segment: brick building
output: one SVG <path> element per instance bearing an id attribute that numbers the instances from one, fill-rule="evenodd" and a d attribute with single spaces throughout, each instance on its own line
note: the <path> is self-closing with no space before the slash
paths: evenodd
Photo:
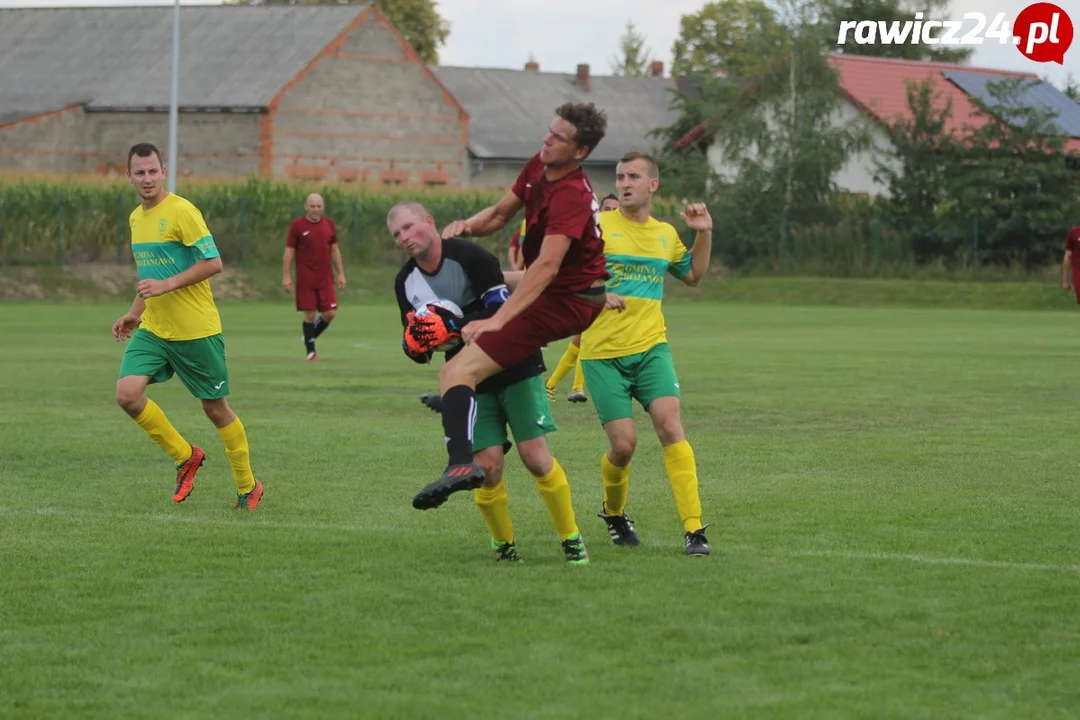
<path id="1" fill-rule="evenodd" d="M 609 134 L 585 165 L 599 193 L 612 188 L 617 157 L 630 150 L 649 150 L 655 142 L 647 132 L 675 121 L 670 105 L 673 80 L 663 78 L 659 62 L 649 78 L 591 76 L 588 65 L 579 66 L 576 74 L 541 72 L 534 62 L 520 70 L 426 66 L 374 4 L 363 6 L 182 6 L 177 174 L 202 177 L 260 175 L 275 178 L 492 186 L 507 187 L 539 145 L 556 106 L 566 101 L 592 101 L 608 112 Z M 94 173 L 123 170 L 127 149 L 136 141 L 153 141 L 167 153 L 170 93 L 173 8 L 167 7 L 0 9 L 0 170 Z"/>
<path id="2" fill-rule="evenodd" d="M 182 7 L 177 172 L 196 176 L 265 175 L 270 177 L 419 182 L 456 185 L 466 181 L 467 114 L 373 3 L 367 6 Z M 154 140 L 165 152 L 168 138 L 173 10 L 169 7 L 75 9 L 0 9 L 0 167 L 73 173 L 103 171 L 118 164 L 122 169 L 128 147 L 138 140 Z"/>

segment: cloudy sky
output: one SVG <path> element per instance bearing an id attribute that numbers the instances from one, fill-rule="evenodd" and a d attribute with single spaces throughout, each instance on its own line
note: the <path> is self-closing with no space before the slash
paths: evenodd
<path id="1" fill-rule="evenodd" d="M 670 68 L 672 46 L 678 34 L 680 16 L 701 9 L 706 0 L 437 0 L 440 13 L 450 21 L 451 33 L 447 43 L 440 51 L 440 63 L 448 65 L 499 67 L 522 67 L 531 54 L 545 71 L 573 72 L 578 63 L 589 63 L 593 73 L 608 73 L 612 57 L 617 53 L 618 38 L 630 19 L 645 36 L 654 56 Z M 1024 58 L 1013 45 L 1003 45 L 990 41 L 976 48 L 971 65 L 1032 72 L 1062 86 L 1069 72 L 1080 81 L 1080 37 L 1073 46 L 1066 54 L 1064 66 L 1053 63 L 1037 63 Z M 1025 0 L 953 0 L 949 17 L 960 21 L 967 12 L 982 12 L 989 22 L 1000 11 L 1011 21 L 1029 3 Z M 171 5 L 173 0 L 0 0 L 0 7 L 92 6 L 107 5 Z M 221 0 L 182 0 L 182 4 L 217 4 Z M 1079 7 L 1076 0 L 1056 0 L 1066 9 Z M 1076 32 L 1080 36 L 1080 12 L 1071 12 Z M 965 27 L 973 27 L 973 19 Z"/>

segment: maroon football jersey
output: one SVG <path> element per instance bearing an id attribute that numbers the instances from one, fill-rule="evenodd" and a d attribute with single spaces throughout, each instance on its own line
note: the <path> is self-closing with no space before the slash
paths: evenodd
<path id="1" fill-rule="evenodd" d="M 575 293 L 584 291 L 597 281 L 608 279 L 603 241 L 598 220 L 599 204 L 586 174 L 580 167 L 562 178 L 551 182 L 545 178 L 545 168 L 537 153 L 524 167 L 511 191 L 525 203 L 526 234 L 520 242 L 526 267 L 532 266 L 538 256 L 545 236 L 554 235 L 567 235 L 572 241 L 556 275 L 546 290 L 557 293 Z"/>
<path id="2" fill-rule="evenodd" d="M 301 278 L 318 280 L 332 275 L 330 246 L 337 242 L 336 227 L 328 217 L 321 218 L 319 222 L 312 223 L 305 215 L 292 221 L 288 232 L 287 247 L 294 248 L 298 282 Z"/>

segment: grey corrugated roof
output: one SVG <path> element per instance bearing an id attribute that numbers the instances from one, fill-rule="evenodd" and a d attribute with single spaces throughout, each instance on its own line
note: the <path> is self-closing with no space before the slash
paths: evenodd
<path id="1" fill-rule="evenodd" d="M 170 100 L 173 8 L 169 7 L 0 9 L 0 118 L 12 119 L 88 101 L 88 109 L 168 107 Z M 181 8 L 181 56 L 180 105 L 192 107 L 262 107 L 367 6 L 348 6 L 286 6 L 276 7 L 194 6 Z"/>
<path id="2" fill-rule="evenodd" d="M 674 80 L 658 78 L 636 78 L 592 75 L 588 93 L 575 83 L 576 75 L 518 70 L 457 67 L 435 67 L 433 71 L 470 114 L 469 149 L 476 157 L 487 159 L 526 159 L 537 152 L 557 106 L 566 101 L 592 102 L 607 112 L 608 128 L 606 136 L 590 156 L 588 161 L 614 163 L 624 153 L 633 150 L 650 150 L 659 143 L 646 135 L 651 129 L 672 125 L 678 114 L 670 110 Z"/>
<path id="3" fill-rule="evenodd" d="M 1038 108 L 1055 112 L 1058 116 L 1049 124 L 1055 127 L 1059 134 L 1074 138 L 1080 138 L 1080 105 L 1052 85 L 1042 80 L 1024 81 L 1017 95 L 1016 100 L 1022 108 Z M 970 96 L 978 98 L 992 110 L 998 107 L 998 102 L 989 91 L 987 84 L 1012 78 L 1006 75 L 993 75 L 956 71 L 943 71 L 943 75 Z M 1000 108 L 1007 117 L 1009 108 Z"/>

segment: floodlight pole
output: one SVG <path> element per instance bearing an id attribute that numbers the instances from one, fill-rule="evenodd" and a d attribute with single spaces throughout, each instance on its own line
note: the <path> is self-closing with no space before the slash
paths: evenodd
<path id="1" fill-rule="evenodd" d="M 178 159 L 177 138 L 178 121 L 180 40 L 180 0 L 174 0 L 172 64 L 171 95 L 169 123 L 168 179 L 168 192 L 176 192 L 176 176 Z"/>

